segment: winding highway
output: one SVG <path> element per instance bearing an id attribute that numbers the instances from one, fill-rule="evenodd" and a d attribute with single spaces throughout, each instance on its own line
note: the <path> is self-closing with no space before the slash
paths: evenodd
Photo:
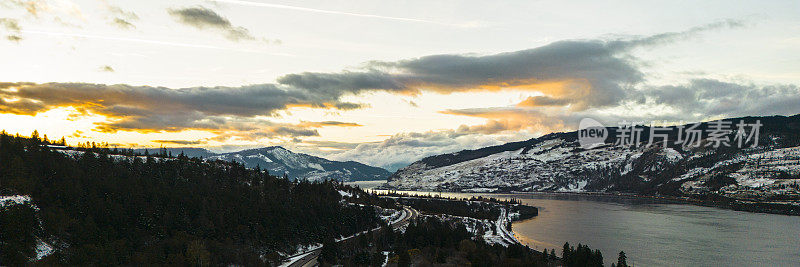
<path id="1" fill-rule="evenodd" d="M 306 253 L 303 257 L 295 261 L 287 266 L 294 267 L 307 267 L 318 266 L 319 264 L 317 260 L 321 252 L 321 247 Z M 391 224 L 392 229 L 397 229 L 409 223 L 410 221 L 419 216 L 419 212 L 411 207 L 403 206 L 403 217 Z M 357 234 L 338 241 L 336 242 L 341 242 L 367 232 L 361 233 Z M 379 228 L 376 228 L 368 231 L 373 231 Z"/>

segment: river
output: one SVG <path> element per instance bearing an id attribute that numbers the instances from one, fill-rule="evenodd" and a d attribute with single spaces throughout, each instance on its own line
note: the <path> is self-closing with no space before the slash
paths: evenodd
<path id="1" fill-rule="evenodd" d="M 792 216 L 744 212 L 710 207 L 660 202 L 648 199 L 636 199 L 599 196 L 552 194 L 495 194 L 473 193 L 442 193 L 443 196 L 452 197 L 480 196 L 502 198 L 516 198 L 526 204 L 540 208 L 538 217 L 513 223 L 513 229 L 519 240 L 537 250 L 556 248 L 559 255 L 565 241 L 574 246 L 581 243 L 602 251 L 607 266 L 616 261 L 617 253 L 622 249 L 628 257 L 628 263 L 643 266 L 800 266 L 800 216 Z M 380 183 L 355 183 L 363 188 L 372 188 Z M 408 192 L 422 194 L 430 192 Z"/>

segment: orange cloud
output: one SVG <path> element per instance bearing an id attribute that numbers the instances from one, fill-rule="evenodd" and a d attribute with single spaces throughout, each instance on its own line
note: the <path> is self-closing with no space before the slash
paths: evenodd
<path id="1" fill-rule="evenodd" d="M 487 123 L 480 125 L 463 125 L 458 128 L 457 132 L 466 134 L 469 133 L 494 134 L 509 131 L 523 131 L 523 130 L 541 133 L 559 131 L 565 129 L 565 125 L 564 120 L 556 116 L 546 114 L 537 110 L 516 108 L 482 108 L 478 109 L 464 109 L 439 111 L 444 114 L 475 117 L 487 119 Z"/>

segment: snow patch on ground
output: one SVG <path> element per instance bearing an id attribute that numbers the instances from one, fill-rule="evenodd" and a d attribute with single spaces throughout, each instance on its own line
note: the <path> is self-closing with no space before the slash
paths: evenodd
<path id="1" fill-rule="evenodd" d="M 36 253 L 37 254 L 35 260 L 40 260 L 47 256 L 51 255 L 54 251 L 55 251 L 53 247 L 42 240 L 38 238 L 37 242 Z"/>
<path id="2" fill-rule="evenodd" d="M 12 195 L 10 196 L 0 196 L 0 207 L 2 207 L 14 205 L 18 205 L 27 204 L 31 202 L 31 200 L 30 196 L 26 195 Z"/>
<path id="3" fill-rule="evenodd" d="M 338 190 L 339 194 L 343 197 L 352 197 L 353 195 L 353 194 L 342 190 Z"/>

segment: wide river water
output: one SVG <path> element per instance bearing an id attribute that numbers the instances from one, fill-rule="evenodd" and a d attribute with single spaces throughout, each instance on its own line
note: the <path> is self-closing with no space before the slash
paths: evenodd
<path id="1" fill-rule="evenodd" d="M 556 248 L 559 255 L 565 241 L 574 246 L 580 243 L 602 251 L 607 266 L 616 261 L 617 253 L 624 250 L 630 263 L 640 266 L 800 266 L 800 216 L 790 216 L 744 212 L 710 207 L 659 202 L 655 200 L 597 196 L 535 193 L 525 194 L 445 193 L 440 194 L 447 197 L 460 197 L 481 196 L 507 199 L 513 197 L 528 205 L 539 207 L 539 215 L 535 218 L 513 223 L 513 230 L 519 240 L 538 250 Z M 356 182 L 355 184 L 367 189 L 381 184 L 374 182 Z M 432 194 L 427 192 L 399 191 L 414 194 Z"/>

